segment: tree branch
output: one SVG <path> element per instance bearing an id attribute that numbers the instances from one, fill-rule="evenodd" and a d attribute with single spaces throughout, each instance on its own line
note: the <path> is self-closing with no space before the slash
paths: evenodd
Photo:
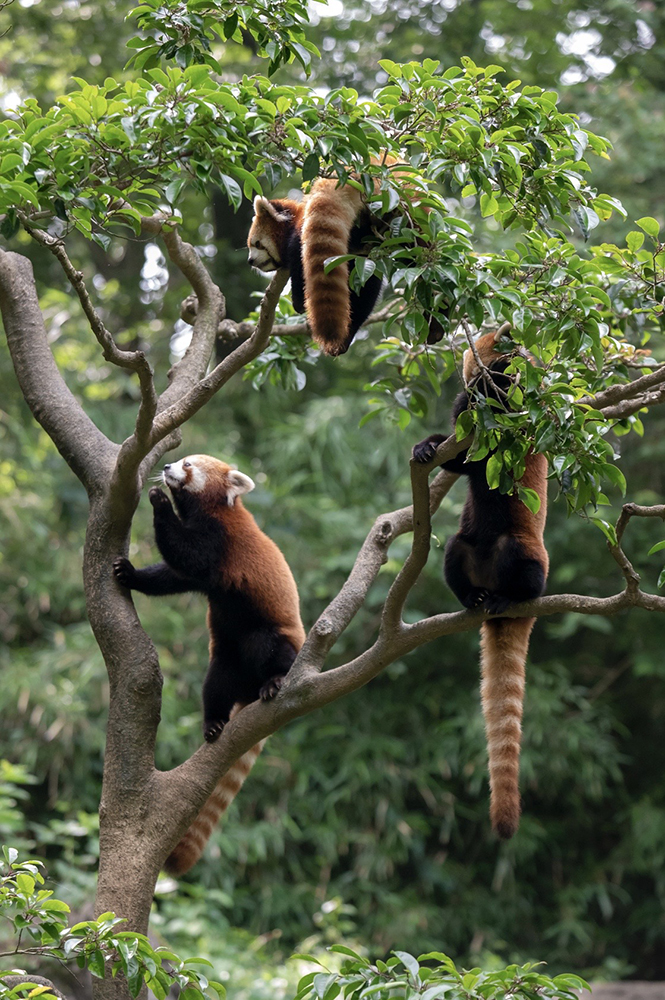
<path id="1" fill-rule="evenodd" d="M 170 258 L 190 283 L 201 305 L 194 323 L 191 341 L 185 355 L 168 373 L 168 386 L 149 410 L 145 406 L 143 418 L 140 409 L 134 434 L 124 441 L 121 447 L 114 477 L 114 486 L 128 495 L 137 495 L 153 464 L 169 449 L 178 445 L 182 437 L 176 432 L 179 423 L 156 429 L 156 416 L 166 410 L 199 385 L 208 365 L 214 345 L 218 325 L 224 315 L 225 299 L 192 246 L 181 239 L 177 229 L 163 229 L 166 217 L 156 216 L 144 220 L 144 231 L 156 234 L 161 232 Z"/>
<path id="2" fill-rule="evenodd" d="M 249 339 L 255 328 L 255 324 L 250 321 L 235 322 L 229 319 L 225 319 L 220 322 L 217 333 L 218 338 L 224 341 L 232 341 L 238 339 Z M 283 323 L 274 325 L 271 331 L 271 336 L 287 337 L 292 336 L 304 336 L 311 337 L 311 331 L 308 323 L 305 321 L 293 324 Z M 197 316 L 198 306 L 196 296 L 190 296 L 181 303 L 180 319 L 191 325 Z M 372 314 L 365 320 L 363 326 L 379 323 L 384 321 L 394 311 L 395 301 L 394 299 L 385 306 Z"/>
<path id="3" fill-rule="evenodd" d="M 202 407 L 233 375 L 262 352 L 268 344 L 280 295 L 288 279 L 288 272 L 277 270 L 267 289 L 261 304 L 259 318 L 251 337 L 242 343 L 204 378 L 198 381 L 165 410 L 159 412 L 154 422 L 149 442 L 153 447 L 164 437 L 180 426 Z M 160 400 L 167 396 L 166 391 Z"/>
<path id="4" fill-rule="evenodd" d="M 176 839 L 183 833 L 223 773 L 249 748 L 294 718 L 320 708 L 366 684 L 394 660 L 435 639 L 479 628 L 489 617 L 479 609 L 440 614 L 409 625 L 400 620 L 403 603 L 426 560 L 429 543 L 429 516 L 458 476 L 442 471 L 432 483 L 429 506 L 426 497 L 426 474 L 429 468 L 469 445 L 450 438 L 440 445 L 431 466 L 412 467 L 414 508 L 405 508 L 377 518 L 341 591 L 314 625 L 277 698 L 272 702 L 250 704 L 226 726 L 217 744 L 203 746 L 177 769 L 159 776 L 159 793 L 180 818 Z M 370 648 L 342 666 L 320 672 L 326 654 L 362 604 L 394 538 L 410 528 L 416 519 L 412 552 L 392 586 L 377 640 Z M 629 571 L 625 572 L 627 584 L 625 591 L 604 599 L 571 594 L 546 596 L 510 607 L 503 616 L 518 618 L 547 616 L 562 613 L 609 615 L 634 607 L 665 613 L 665 598 L 640 591 Z M 619 543 L 631 516 L 665 517 L 665 505 L 650 508 L 627 503 L 616 526 Z M 620 557 L 617 564 L 625 571 Z"/>
<path id="5" fill-rule="evenodd" d="M 91 329 L 102 349 L 104 359 L 123 369 L 136 372 L 140 383 L 141 399 L 135 427 L 135 435 L 138 440 L 145 438 L 150 430 L 157 407 L 157 397 L 154 386 L 153 371 L 143 351 L 126 351 L 119 348 L 93 304 L 84 281 L 83 273 L 75 268 L 68 256 L 63 241 L 32 225 L 29 219 L 21 212 L 21 221 L 32 238 L 51 252 L 60 263 L 67 278 L 76 292 Z"/>
<path id="6" fill-rule="evenodd" d="M 640 378 L 628 383 L 615 384 L 593 396 L 584 396 L 577 401 L 578 405 L 587 405 L 606 414 L 605 407 L 610 407 L 635 397 L 663 384 L 665 380 L 665 365 L 661 365 Z"/>
<path id="7" fill-rule="evenodd" d="M 48 342 L 44 321 L 40 309 L 31 262 L 19 254 L 0 250 L 0 306 L 13 363 L 23 395 L 35 418 L 50 437 L 67 463 L 90 493 L 103 487 L 110 477 L 117 448 L 95 425 L 68 388 L 54 361 Z"/>

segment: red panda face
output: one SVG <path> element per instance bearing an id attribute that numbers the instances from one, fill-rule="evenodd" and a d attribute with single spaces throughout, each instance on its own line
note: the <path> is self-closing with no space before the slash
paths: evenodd
<path id="1" fill-rule="evenodd" d="M 293 213 L 280 202 L 272 202 L 267 198 L 257 196 L 254 201 L 255 214 L 249 231 L 247 243 L 249 251 L 248 261 L 251 266 L 261 271 L 274 271 L 282 266 L 280 247 L 284 240 L 284 230 L 294 224 Z"/>
<path id="2" fill-rule="evenodd" d="M 232 506 L 235 502 L 236 498 L 254 489 L 255 485 L 250 477 L 211 456 L 203 455 L 191 455 L 177 462 L 165 465 L 162 475 L 163 481 L 175 496 L 181 492 L 198 495 L 205 501 L 218 500 Z"/>

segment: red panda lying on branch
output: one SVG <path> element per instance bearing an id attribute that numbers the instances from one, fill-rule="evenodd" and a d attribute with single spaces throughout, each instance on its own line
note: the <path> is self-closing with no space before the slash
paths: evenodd
<path id="1" fill-rule="evenodd" d="M 251 478 L 210 456 L 194 455 L 164 466 L 163 480 L 171 492 L 176 509 L 162 489 L 152 487 L 149 496 L 154 515 L 155 539 L 165 561 L 139 570 L 126 558 L 116 558 L 112 569 L 121 585 L 154 596 L 196 591 L 208 596 L 209 666 L 203 689 L 203 735 L 209 743 L 217 739 L 233 711 L 259 698 L 267 701 L 275 696 L 305 639 L 296 585 L 288 565 L 278 546 L 259 529 L 252 515 L 244 508 L 240 497 L 255 488 Z M 167 861 L 167 870 L 182 874 L 197 860 L 220 814 L 228 807 L 257 758 L 262 745 L 257 745 L 240 758 L 222 779 L 179 845 Z"/>
<path id="2" fill-rule="evenodd" d="M 489 614 L 502 614 L 510 604 L 537 598 L 544 593 L 549 561 L 543 541 L 547 504 L 547 461 L 544 455 L 528 452 L 522 485 L 536 491 L 541 501 L 538 513 L 532 514 L 516 494 L 508 495 L 489 488 L 486 476 L 487 459 L 466 462 L 466 450 L 442 466 L 446 470 L 468 476 L 469 486 L 457 533 L 446 542 L 444 564 L 446 582 L 465 607 L 482 609 Z M 535 618 L 495 618 L 481 624 L 481 697 L 487 737 L 491 795 L 490 811 L 493 828 L 503 838 L 510 838 L 518 829 L 520 810 L 518 778 L 525 668 L 529 639 Z M 510 355 L 497 352 L 501 331 L 481 337 L 474 343 L 478 357 L 499 389 L 508 390 L 510 379 L 502 374 L 510 362 Z M 464 353 L 463 370 L 465 385 L 492 395 L 492 386 L 485 387 L 472 349 Z M 417 444 L 412 451 L 415 461 L 430 462 L 446 435 L 434 434 Z M 469 406 L 469 393 L 465 390 L 459 394 L 452 409 L 453 427 L 460 413 Z"/>

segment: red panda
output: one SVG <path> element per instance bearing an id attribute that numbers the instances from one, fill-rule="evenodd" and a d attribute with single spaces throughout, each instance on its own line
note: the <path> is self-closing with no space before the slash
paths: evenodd
<path id="1" fill-rule="evenodd" d="M 194 455 L 164 466 L 163 481 L 170 489 L 176 510 L 164 491 L 154 486 L 150 491 L 156 542 L 165 561 L 139 570 L 126 558 L 116 558 L 112 568 L 121 585 L 152 596 L 198 591 L 208 596 L 209 666 L 203 687 L 203 734 L 208 743 L 216 740 L 234 710 L 259 698 L 267 701 L 276 695 L 305 638 L 295 581 L 280 548 L 260 530 L 240 498 L 255 487 L 251 478 L 210 456 Z M 183 873 L 197 860 L 221 812 L 229 806 L 261 750 L 258 744 L 239 759 L 223 778 L 166 864 L 171 872 Z"/>
<path id="2" fill-rule="evenodd" d="M 544 455 L 528 452 L 522 485 L 536 491 L 540 499 L 539 512 L 532 514 L 516 494 L 506 495 L 488 487 L 486 475 L 487 458 L 466 462 L 467 451 L 443 465 L 446 470 L 468 476 L 469 486 L 457 533 L 447 541 L 443 563 L 446 582 L 466 608 L 480 608 L 489 614 L 501 614 L 512 603 L 533 599 L 543 595 L 550 561 L 543 542 L 547 503 L 547 461 Z M 513 836 L 519 826 L 520 802 L 518 780 L 525 669 L 529 639 L 535 619 L 496 618 L 481 624 L 481 698 L 487 738 L 491 794 L 490 815 L 494 831 L 503 839 Z M 511 356 L 497 352 L 501 331 L 481 337 L 474 344 L 481 362 L 491 372 L 494 382 L 505 391 L 510 379 L 503 374 Z M 464 385 L 486 391 L 472 349 L 466 350 L 463 361 Z M 428 463 L 445 436 L 434 433 L 413 448 L 414 460 Z M 453 405 L 453 424 L 469 404 L 468 391 L 461 392 Z"/>
<path id="3" fill-rule="evenodd" d="M 327 258 L 352 253 L 367 253 L 362 240 L 371 234 L 370 216 L 361 193 L 349 184 L 339 187 L 334 179 L 318 178 L 303 202 L 256 197 L 254 203 L 255 214 L 248 234 L 249 264 L 263 272 L 285 267 L 290 272 L 292 299 L 296 312 L 306 312 L 313 338 L 328 355 L 339 355 L 347 351 L 357 331 L 369 316 L 380 294 L 382 282 L 380 277 L 372 275 L 357 295 L 349 286 L 349 271 L 347 263 L 339 265 L 326 275 L 323 264 Z"/>

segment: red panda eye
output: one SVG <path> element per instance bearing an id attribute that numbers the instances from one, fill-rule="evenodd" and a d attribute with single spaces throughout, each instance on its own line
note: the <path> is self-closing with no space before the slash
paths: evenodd
<path id="1" fill-rule="evenodd" d="M 262 241 L 256 241 L 254 245 L 256 249 L 264 249 L 263 244 L 260 242 Z"/>
<path id="2" fill-rule="evenodd" d="M 183 462 L 183 468 L 187 468 L 191 467 L 191 463 L 189 462 Z"/>

